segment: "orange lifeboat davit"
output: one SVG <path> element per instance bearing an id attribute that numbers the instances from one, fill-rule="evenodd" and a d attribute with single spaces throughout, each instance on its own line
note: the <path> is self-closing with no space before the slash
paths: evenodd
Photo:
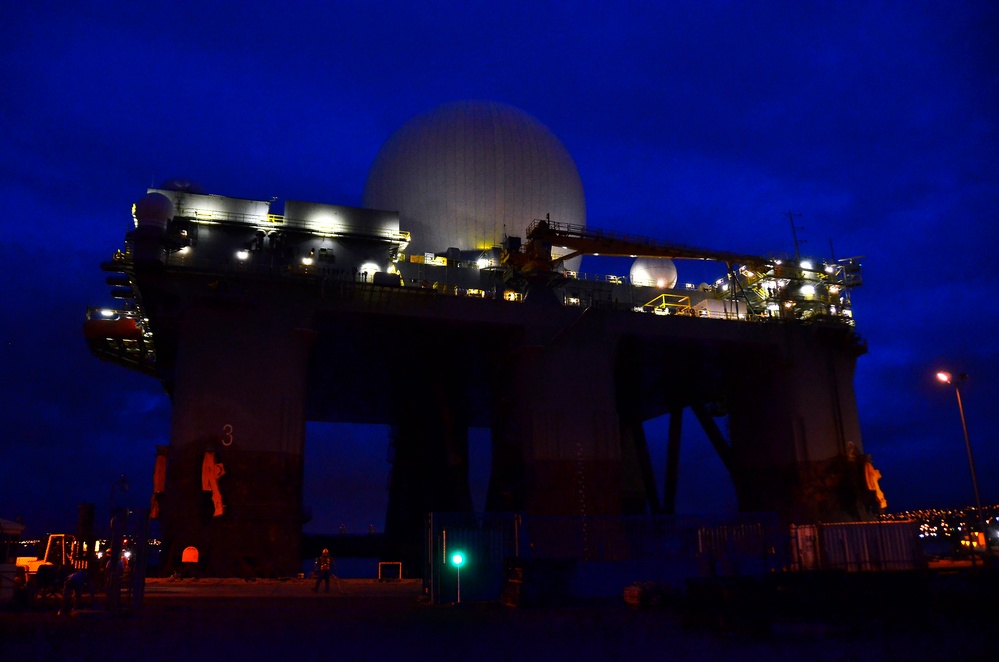
<path id="1" fill-rule="evenodd" d="M 121 318 L 117 319 L 94 319 L 85 321 L 83 330 L 86 339 L 97 339 L 108 338 L 134 340 L 141 339 L 143 334 L 134 318 Z"/>

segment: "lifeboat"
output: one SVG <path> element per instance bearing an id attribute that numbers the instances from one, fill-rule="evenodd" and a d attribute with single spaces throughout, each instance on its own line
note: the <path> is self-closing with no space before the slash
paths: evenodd
<path id="1" fill-rule="evenodd" d="M 113 338 L 118 339 L 137 340 L 142 338 L 143 333 L 134 318 L 121 318 L 117 319 L 94 319 L 85 321 L 83 330 L 87 339 Z"/>

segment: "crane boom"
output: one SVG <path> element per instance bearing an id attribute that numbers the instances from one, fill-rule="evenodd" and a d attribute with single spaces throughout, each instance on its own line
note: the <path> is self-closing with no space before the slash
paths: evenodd
<path id="1" fill-rule="evenodd" d="M 758 269 L 770 268 L 774 261 L 764 257 L 699 248 L 589 228 L 579 225 L 555 222 L 545 219 L 532 221 L 526 232 L 527 242 L 520 260 L 511 256 L 506 262 L 516 268 L 541 271 L 551 271 L 566 260 L 584 254 L 594 255 L 644 257 L 717 261 L 731 265 L 736 264 Z M 570 252 L 557 258 L 551 258 L 551 246 L 565 247 Z"/>
<path id="2" fill-rule="evenodd" d="M 715 261 L 726 265 L 727 276 L 706 289 L 702 299 L 744 301 L 746 317 L 757 319 L 837 319 L 853 324 L 848 289 L 861 285 L 859 257 L 816 264 L 809 260 L 798 260 L 788 263 L 775 258 L 699 248 L 552 221 L 547 218 L 533 221 L 528 227 L 524 246 L 516 236 L 505 240 L 501 263 L 506 270 L 503 278 L 526 289 L 537 294 L 561 285 L 575 275 L 558 269 L 564 261 L 582 255 Z M 553 256 L 554 246 L 566 252 L 558 257 Z"/>

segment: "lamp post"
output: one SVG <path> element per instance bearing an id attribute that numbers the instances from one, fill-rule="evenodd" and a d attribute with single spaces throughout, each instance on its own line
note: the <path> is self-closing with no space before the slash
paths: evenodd
<path id="1" fill-rule="evenodd" d="M 950 373 L 942 371 L 936 374 L 937 379 L 942 383 L 954 386 L 956 394 L 969 463 L 975 496 L 979 522 L 985 541 L 985 552 L 988 553 L 988 542 L 976 474 L 963 405 L 959 384 L 967 379 L 968 375 L 963 373 L 955 377 Z"/>
<path id="2" fill-rule="evenodd" d="M 464 555 L 460 552 L 456 552 L 452 558 L 452 563 L 456 566 L 457 584 L 457 604 L 461 604 L 460 577 L 460 569 L 465 560 Z"/>

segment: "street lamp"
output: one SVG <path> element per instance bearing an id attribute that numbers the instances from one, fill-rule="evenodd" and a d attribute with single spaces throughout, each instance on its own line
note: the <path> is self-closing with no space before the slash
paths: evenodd
<path id="1" fill-rule="evenodd" d="M 967 379 L 968 375 L 963 373 L 955 377 L 947 372 L 941 371 L 936 374 L 937 379 L 942 383 L 954 386 L 956 394 L 969 463 L 974 490 L 979 521 L 981 529 L 985 538 L 985 551 L 988 552 L 988 541 L 984 521 L 979 491 L 976 474 L 963 405 L 959 384 Z"/>
<path id="2" fill-rule="evenodd" d="M 460 582 L 460 569 L 465 561 L 465 556 L 460 552 L 456 552 L 452 558 L 452 563 L 456 566 L 457 582 L 457 602 L 459 605 L 461 601 Z"/>

